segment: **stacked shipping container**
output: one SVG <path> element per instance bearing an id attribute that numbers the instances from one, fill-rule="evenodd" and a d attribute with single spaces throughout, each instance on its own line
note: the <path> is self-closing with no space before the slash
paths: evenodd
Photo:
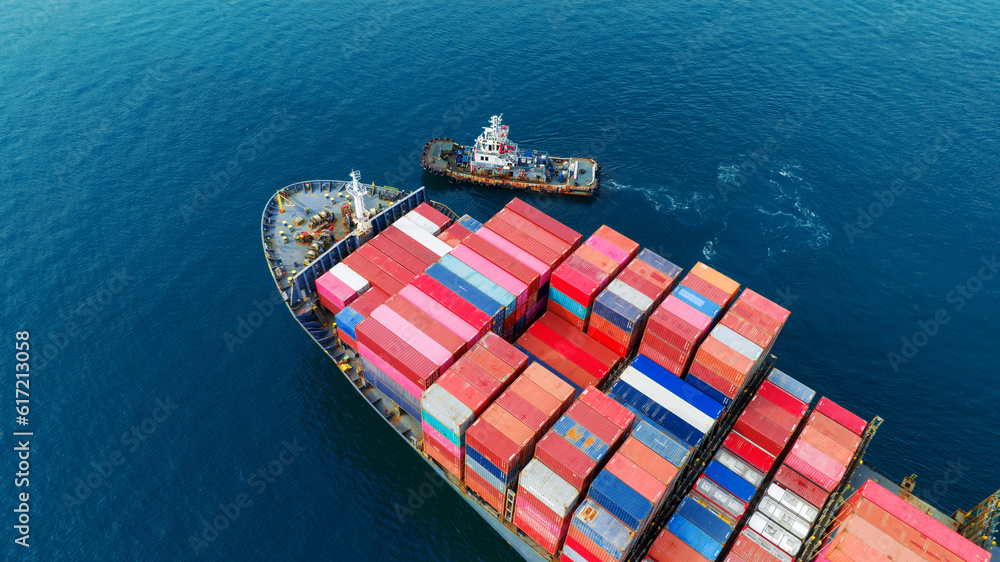
<path id="1" fill-rule="evenodd" d="M 663 296 L 669 291 L 680 272 L 680 268 L 647 249 L 643 249 L 606 288 L 596 297 L 586 332 L 622 357 L 626 357 L 634 348 L 645 326 L 648 316 L 662 300 Z"/>
<path id="2" fill-rule="evenodd" d="M 466 431 L 464 480 L 467 487 L 503 516 L 508 487 L 514 486 L 522 469 L 533 453 L 536 441 L 568 407 L 573 398 L 573 389 L 539 364 L 532 362 L 510 386 Z"/>
<path id="3" fill-rule="evenodd" d="M 789 315 L 788 311 L 747 289 L 698 348 L 686 379 L 690 383 L 726 406 L 736 398 L 751 375 L 765 362 L 779 332 Z M 746 314 L 749 320 L 739 314 Z M 753 336 L 752 340 L 743 334 Z M 753 314 L 742 312 L 751 310 Z"/>
<path id="4" fill-rule="evenodd" d="M 639 351 L 679 377 L 686 374 L 694 353 L 719 315 L 738 290 L 738 283 L 699 262 L 649 318 Z"/>
<path id="5" fill-rule="evenodd" d="M 829 531 L 830 537 L 815 560 L 819 562 L 836 562 L 860 560 L 947 560 L 984 562 L 990 559 L 989 553 L 924 512 L 872 481 L 866 481 L 841 508 Z"/>
<path id="6" fill-rule="evenodd" d="M 574 387 L 578 393 L 587 387 L 600 385 L 621 360 L 619 356 L 594 339 L 551 311 L 546 311 L 517 341 L 518 347 L 534 359 L 555 372 Z"/>
<path id="7" fill-rule="evenodd" d="M 599 469 L 616 449 L 631 427 L 634 417 L 629 411 L 596 389 L 588 387 L 538 443 L 535 449 L 535 456 L 525 474 L 531 474 L 530 478 L 522 477 L 518 486 L 514 522 L 521 530 L 554 555 L 558 552 L 569 526 L 571 513 L 579 498 Z M 556 502 L 551 500 L 557 497 L 562 501 Z"/>
<path id="8" fill-rule="evenodd" d="M 608 286 L 611 281 L 638 253 L 638 244 L 625 237 L 606 226 L 602 226 L 581 246 L 557 268 L 553 271 L 549 298 L 548 309 L 582 331 L 587 329 L 589 317 L 597 295 Z"/>
<path id="9" fill-rule="evenodd" d="M 462 479 L 465 454 L 465 433 L 470 426 L 527 365 L 528 359 L 511 345 L 494 334 L 489 333 L 446 371 L 421 397 L 421 415 L 425 452 L 458 479 Z"/>

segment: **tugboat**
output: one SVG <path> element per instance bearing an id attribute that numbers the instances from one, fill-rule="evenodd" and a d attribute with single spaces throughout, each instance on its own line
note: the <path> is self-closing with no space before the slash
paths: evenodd
<path id="1" fill-rule="evenodd" d="M 471 146 L 461 145 L 449 138 L 438 138 L 430 140 L 424 147 L 421 158 L 421 166 L 431 173 L 452 178 L 460 182 L 502 188 L 552 193 L 588 196 L 593 195 L 599 187 L 599 165 L 594 159 L 575 157 L 566 158 L 552 157 L 536 151 L 522 151 L 508 137 L 509 126 L 502 125 L 502 114 L 491 116 L 490 123 Z"/>

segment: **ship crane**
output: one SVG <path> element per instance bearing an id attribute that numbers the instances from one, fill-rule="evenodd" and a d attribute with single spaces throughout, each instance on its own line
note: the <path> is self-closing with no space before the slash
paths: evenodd
<path id="1" fill-rule="evenodd" d="M 345 186 L 352 197 L 354 204 L 354 218 L 356 225 L 355 232 L 359 234 L 366 234 L 371 230 L 371 226 L 367 216 L 367 210 L 365 202 L 365 195 L 367 195 L 367 190 L 360 182 L 360 172 L 356 170 L 352 170 L 350 174 L 351 182 Z"/>

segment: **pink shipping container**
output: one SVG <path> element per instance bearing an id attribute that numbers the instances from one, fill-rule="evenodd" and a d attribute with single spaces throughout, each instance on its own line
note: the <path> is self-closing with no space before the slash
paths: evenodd
<path id="1" fill-rule="evenodd" d="M 398 314 L 418 330 L 430 337 L 450 353 L 453 361 L 462 355 L 466 350 L 466 341 L 419 307 L 400 295 L 396 295 L 383 304 Z"/>
<path id="2" fill-rule="evenodd" d="M 362 348 L 368 350 L 368 355 L 361 355 L 374 362 L 377 358 L 391 365 L 405 377 L 422 389 L 426 389 L 436 379 L 440 372 L 438 366 L 382 324 L 376 318 L 370 317 L 357 324 L 356 329 L 358 343 Z"/>
<path id="3" fill-rule="evenodd" d="M 627 252 L 619 248 L 595 234 L 588 238 L 585 244 L 593 248 L 613 260 L 618 264 L 618 272 L 633 258 Z"/>
<path id="4" fill-rule="evenodd" d="M 542 286 L 549 282 L 552 268 L 528 252 L 490 230 L 484 227 L 477 231 L 476 235 L 525 265 L 539 275 L 539 284 Z"/>
<path id="5" fill-rule="evenodd" d="M 588 406 L 623 430 L 631 427 L 635 417 L 633 413 L 619 403 L 596 388 L 589 387 L 583 391 L 578 400 Z"/>
<path id="6" fill-rule="evenodd" d="M 460 317 L 412 285 L 408 285 L 400 291 L 399 295 L 411 302 L 457 335 L 470 346 L 479 339 L 479 331 Z"/>
<path id="7" fill-rule="evenodd" d="M 866 421 L 826 397 L 822 397 L 816 406 L 815 411 L 819 412 L 846 428 L 850 430 L 857 435 L 862 435 L 867 425 Z"/>
<path id="8" fill-rule="evenodd" d="M 846 467 L 840 465 L 810 445 L 798 439 L 785 459 L 785 464 L 815 483 L 828 492 L 832 492 L 839 484 L 846 472 Z"/>
<path id="9" fill-rule="evenodd" d="M 808 419 L 807 425 L 829 437 L 844 447 L 852 451 L 856 451 L 860 444 L 861 438 L 851 431 L 823 415 L 817 411 L 813 411 L 810 415 Z"/>
<path id="10" fill-rule="evenodd" d="M 520 199 L 516 197 L 504 207 L 522 216 L 571 245 L 574 249 L 579 245 L 582 239 L 582 235 L 560 222 Z"/>
<path id="11" fill-rule="evenodd" d="M 848 449 L 837 443 L 832 439 L 808 424 L 802 431 L 798 439 L 812 446 L 839 464 L 845 466 L 849 465 L 854 455 L 854 451 Z"/>
<path id="12" fill-rule="evenodd" d="M 523 309 L 527 304 L 527 286 L 509 273 L 464 245 L 460 245 L 453 250 L 451 254 L 472 268 L 515 296 L 517 300 L 517 306 Z"/>
<path id="13" fill-rule="evenodd" d="M 439 344 L 432 338 L 415 327 L 387 306 L 383 304 L 372 313 L 371 319 L 377 320 L 394 334 L 408 344 L 433 363 L 436 367 L 443 368 L 450 366 L 453 360 L 453 354 Z"/>
<path id="14" fill-rule="evenodd" d="M 424 389 L 405 376 L 376 353 L 367 348 L 364 343 L 359 343 L 359 352 L 362 356 L 370 361 L 380 370 L 402 387 L 414 397 L 419 400 Z"/>

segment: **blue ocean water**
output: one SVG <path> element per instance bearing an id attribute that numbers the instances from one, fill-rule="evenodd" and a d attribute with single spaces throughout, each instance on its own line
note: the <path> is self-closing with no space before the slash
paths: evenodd
<path id="1" fill-rule="evenodd" d="M 607 223 L 687 269 L 700 259 L 791 309 L 792 315 L 775 348 L 782 369 L 864 416 L 886 418 L 867 460 L 896 478 L 918 473 L 918 493 L 946 510 L 969 507 L 999 487 L 996 364 L 1000 279 L 995 276 L 998 233 L 1000 32 L 992 3 L 832 2 L 684 2 L 485 4 L 412 2 L 41 2 L 2 2 L 0 77 L 0 172 L 5 358 L 3 486 L 5 560 L 343 559 L 514 560 L 517 556 L 453 492 L 437 489 L 425 466 L 356 395 L 283 309 L 276 309 L 260 246 L 259 217 L 274 190 L 301 179 L 341 179 L 358 167 L 364 179 L 410 189 L 423 185 L 455 211 L 486 219 L 510 198 L 510 193 L 460 187 L 420 173 L 417 151 L 432 136 L 471 141 L 492 114 L 503 112 L 515 141 L 559 155 L 591 155 L 603 164 L 603 188 L 590 200 L 527 196 L 528 201 L 584 233 Z M 14 424 L 14 340 L 16 330 L 30 330 L 33 349 L 29 426 Z M 13 430 L 31 429 L 30 488 L 16 488 Z M 30 549 L 14 544 L 15 494 L 30 491 Z M 226 519 L 226 529 L 199 544 L 207 520 Z"/>

